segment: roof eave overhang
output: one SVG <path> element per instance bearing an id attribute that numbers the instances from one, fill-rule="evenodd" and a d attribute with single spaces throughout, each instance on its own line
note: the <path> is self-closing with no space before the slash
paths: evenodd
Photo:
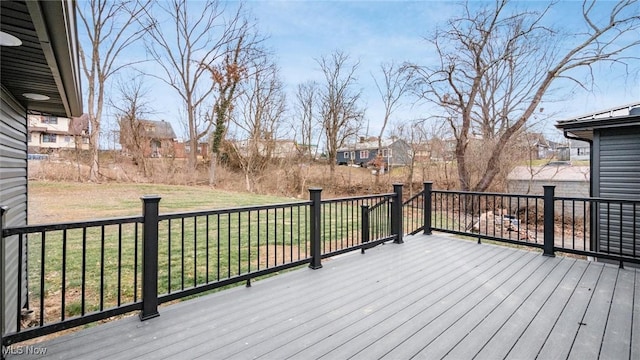
<path id="1" fill-rule="evenodd" d="M 79 72 L 79 57 L 76 24 L 75 7 L 75 0 L 61 1 L 27 1 L 26 3 L 49 67 L 55 80 L 57 88 L 61 96 L 65 112 L 67 117 L 82 116 L 82 102 Z M 39 103 L 34 110 L 51 113 L 54 109 L 48 109 L 46 103 Z"/>
<path id="2" fill-rule="evenodd" d="M 640 115 L 628 115 L 630 116 L 625 116 L 610 118 L 605 118 L 582 120 L 559 121 L 555 126 L 564 132 L 565 137 L 578 140 L 591 141 L 593 140 L 593 134 L 594 130 L 604 129 L 621 128 L 636 126 L 640 126 Z"/>

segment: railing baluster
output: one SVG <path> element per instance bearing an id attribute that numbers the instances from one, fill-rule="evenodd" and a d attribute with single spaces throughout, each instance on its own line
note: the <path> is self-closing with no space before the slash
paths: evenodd
<path id="1" fill-rule="evenodd" d="M 21 305 L 22 297 L 23 278 L 22 274 L 19 274 L 17 284 L 17 290 L 16 313 L 16 328 L 18 332 L 21 330 L 21 317 L 22 303 Z M 22 248 L 24 248 L 24 239 L 23 234 L 20 234 L 18 238 L 18 262 L 21 268 L 24 261 Z M 26 305 L 30 307 L 29 298 L 27 299 Z M 27 273 L 28 271 L 28 263 L 27 265 Z M 3 286 L 3 290 L 5 289 Z M 27 295 L 28 297 L 28 290 Z"/>
<path id="2" fill-rule="evenodd" d="M 117 284 L 117 307 L 121 306 L 121 299 L 122 293 L 121 289 L 122 283 L 122 231 L 122 224 L 118 224 L 118 252 L 117 261 L 118 265 Z"/>
<path id="3" fill-rule="evenodd" d="M 232 247 L 231 240 L 231 213 L 227 213 L 227 271 L 227 278 L 231 278 L 231 271 L 232 267 L 231 256 L 231 245 Z"/>
<path id="4" fill-rule="evenodd" d="M 269 211 L 267 208 L 266 213 L 266 225 L 266 235 L 265 233 L 266 241 L 265 249 L 266 253 L 266 268 L 269 268 L 269 260 L 270 256 L 269 247 Z"/>
<path id="5" fill-rule="evenodd" d="M 238 240 L 238 275 L 242 274 L 242 268 L 241 270 L 242 261 L 241 242 L 242 244 L 241 227 L 241 214 L 242 213 L 238 212 L 238 224 L 237 228 Z"/>
<path id="6" fill-rule="evenodd" d="M 194 216 L 193 219 L 194 224 L 193 227 L 194 236 L 193 237 L 194 246 L 193 255 L 193 270 L 194 268 L 193 275 L 194 279 L 193 280 L 193 286 L 196 287 L 197 285 L 198 274 L 197 267 L 197 237 L 198 233 L 197 228 L 197 216 Z"/>
<path id="7" fill-rule="evenodd" d="M 61 279 L 61 310 L 60 308 L 61 316 L 61 321 L 65 321 L 66 297 L 66 270 L 67 248 L 67 229 L 63 229 L 62 250 L 62 267 L 61 272 L 62 270 Z"/>
<path id="8" fill-rule="evenodd" d="M 248 211 L 247 218 L 247 230 L 248 234 L 247 239 L 247 248 L 248 264 L 248 268 L 247 272 L 251 274 L 251 227 L 252 229 L 251 215 L 252 211 Z"/>
<path id="9" fill-rule="evenodd" d="M 82 282 L 81 287 L 82 285 L 81 292 L 81 315 L 85 315 L 86 311 L 86 248 L 87 250 L 86 241 L 86 227 L 83 227 L 82 230 Z"/>
<path id="10" fill-rule="evenodd" d="M 134 294 L 134 302 L 138 302 L 138 266 L 138 249 L 139 227 L 137 221 L 135 224 L 134 245 L 134 290 L 133 288 Z M 83 294 L 83 299 L 84 297 L 84 292 Z M 84 275 L 84 271 L 83 269 L 83 273 Z"/>
<path id="11" fill-rule="evenodd" d="M 221 272 L 220 269 L 220 258 L 221 254 L 220 245 L 220 228 L 221 224 L 220 223 L 220 214 L 217 214 L 217 226 L 216 231 L 217 251 L 217 281 L 220 281 Z"/>
<path id="12" fill-rule="evenodd" d="M 206 219 L 205 224 L 206 228 L 205 229 L 205 266 L 206 269 L 205 280 L 208 285 L 209 281 L 209 277 L 210 269 L 209 263 L 210 257 L 210 249 L 209 251 L 210 243 L 209 244 L 210 237 L 209 233 L 210 225 L 210 215 L 206 215 Z"/>
<path id="13" fill-rule="evenodd" d="M 172 267 L 171 260 L 172 244 L 171 246 L 172 233 L 172 229 L 171 225 L 172 223 L 172 219 L 168 219 L 168 225 L 167 223 L 168 231 L 167 244 L 168 250 L 167 254 L 168 262 L 168 277 L 167 286 L 169 295 L 172 292 L 171 283 L 172 278 L 171 273 Z"/>
<path id="14" fill-rule="evenodd" d="M 100 293 L 99 308 L 102 312 L 104 308 L 104 288 L 105 282 L 104 284 L 105 276 L 104 272 L 105 252 L 105 229 L 104 224 L 101 228 L 101 232 L 100 245 L 101 246 L 100 253 Z"/>
<path id="15" fill-rule="evenodd" d="M 260 225 L 261 224 L 260 219 L 260 210 L 258 210 L 257 213 L 257 225 L 258 223 L 257 230 L 257 268 L 258 272 L 260 269 L 261 258 L 260 254 L 261 250 L 260 242 L 261 238 Z"/>
<path id="16" fill-rule="evenodd" d="M 185 219 L 181 217 L 181 249 L 180 253 L 181 257 L 181 290 L 185 290 Z"/>

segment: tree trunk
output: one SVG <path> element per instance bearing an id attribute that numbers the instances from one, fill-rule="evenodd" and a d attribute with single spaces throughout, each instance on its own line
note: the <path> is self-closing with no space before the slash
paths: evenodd
<path id="1" fill-rule="evenodd" d="M 209 170 L 209 186 L 215 186 L 217 181 L 216 177 L 217 165 L 217 154 L 215 153 L 211 153 L 210 165 Z"/>

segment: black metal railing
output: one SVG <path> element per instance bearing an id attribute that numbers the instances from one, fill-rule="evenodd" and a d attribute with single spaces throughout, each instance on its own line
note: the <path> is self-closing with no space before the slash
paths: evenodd
<path id="1" fill-rule="evenodd" d="M 402 185 L 394 185 L 394 193 L 327 200 L 321 199 L 321 189 L 310 189 L 310 200 L 292 203 L 164 214 L 159 214 L 160 196 L 146 196 L 142 198 L 142 216 L 44 225 L 8 227 L 0 220 L 0 231 L 3 256 L 7 243 L 17 250 L 15 264 L 22 264 L 12 271 L 2 268 L 1 277 L 14 272 L 17 294 L 6 302 L 11 304 L 7 310 L 2 301 L 0 313 L 13 312 L 16 318 L 15 328 L 4 333 L 0 342 L 6 345 L 138 310 L 142 320 L 157 317 L 159 304 L 240 282 L 250 285 L 251 279 L 305 264 L 314 269 L 321 268 L 323 258 L 350 251 L 367 248 L 386 241 L 402 242 L 402 220 L 393 219 L 402 215 Z M 0 219 L 7 210 L 3 206 Z"/>
<path id="2" fill-rule="evenodd" d="M 141 269 L 140 247 L 141 243 L 141 217 L 127 217 L 102 220 L 29 226 L 3 229 L 2 234 L 3 245 L 13 242 L 16 249 L 26 249 L 26 251 L 17 251 L 14 273 L 18 274 L 16 279 L 15 295 L 12 299 L 14 315 L 17 341 L 54 332 L 62 328 L 72 327 L 141 309 L 140 277 Z M 22 330 L 29 328 L 28 334 L 24 337 L 18 335 Z"/>
<path id="3" fill-rule="evenodd" d="M 421 197 L 417 195 L 405 202 L 405 215 L 409 220 L 404 232 L 413 233 L 423 230 L 426 235 L 434 230 L 476 238 L 480 241 L 486 239 L 543 249 L 543 255 L 554 256 L 555 252 L 561 252 L 617 261 L 622 268 L 625 262 L 640 263 L 640 201 L 605 198 L 585 198 L 555 197 L 555 186 L 544 186 L 544 195 L 528 195 L 432 190 L 430 183 L 426 183 Z M 423 219 L 423 227 L 418 226 L 421 215 Z"/>

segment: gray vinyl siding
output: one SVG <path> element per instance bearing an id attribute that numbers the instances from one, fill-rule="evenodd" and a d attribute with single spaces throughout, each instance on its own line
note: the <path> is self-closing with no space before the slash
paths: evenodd
<path id="1" fill-rule="evenodd" d="M 5 216 L 5 226 L 13 227 L 27 225 L 27 141 L 26 112 L 3 88 L 1 92 L 0 127 L 0 205 L 9 207 Z M 4 239 L 5 251 L 5 258 L 0 265 L 5 267 L 5 312 L 3 318 L 5 322 L 5 332 L 11 332 L 16 330 L 17 305 L 18 255 L 19 250 L 16 237 Z M 22 306 L 26 301 L 26 291 L 22 291 Z M 23 284 L 26 284 L 26 279 L 23 279 Z M 23 248 L 23 254 L 27 254 Z"/>
<path id="2" fill-rule="evenodd" d="M 599 181 L 595 186 L 594 196 L 599 197 L 640 201 L 640 127 L 635 126 L 622 129 L 602 129 L 594 133 L 594 146 L 599 154 L 595 168 L 599 173 L 597 177 Z M 631 204 L 614 204 L 608 205 L 600 204 L 598 211 L 598 229 L 600 249 L 604 251 L 619 252 L 621 244 L 623 253 L 627 255 L 640 255 L 640 246 L 636 245 L 634 250 L 634 237 L 636 244 L 640 241 L 640 208 L 634 209 Z"/>

